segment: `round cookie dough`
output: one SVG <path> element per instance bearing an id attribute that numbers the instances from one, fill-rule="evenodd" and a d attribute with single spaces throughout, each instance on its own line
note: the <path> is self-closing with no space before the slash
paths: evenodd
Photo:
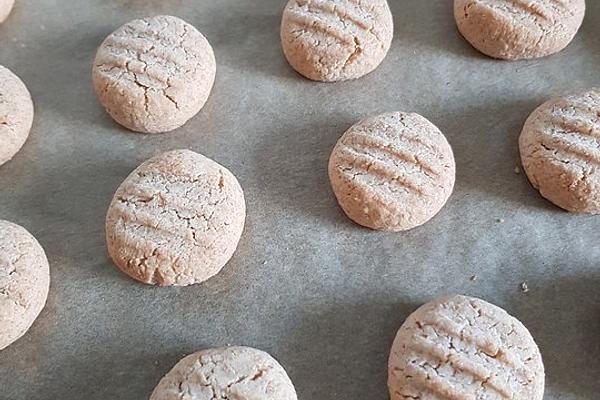
<path id="1" fill-rule="evenodd" d="M 422 225 L 438 213 L 447 201 L 453 190 L 455 179 L 455 163 L 452 149 L 439 129 L 419 114 L 395 112 L 367 118 L 352 126 L 338 141 L 329 159 L 329 176 L 333 190 L 340 205 L 349 218 L 359 224 L 373 229 L 389 231 L 404 231 Z"/>
<path id="2" fill-rule="evenodd" d="M 49 265 L 43 249 L 34 237 L 22 227 L 10 222 L 0 220 L 0 350 L 5 348 L 25 334 L 29 329 L 44 307 L 48 296 L 50 278 L 49 273 Z"/>
<path id="3" fill-rule="evenodd" d="M 146 133 L 158 133 L 171 131 L 183 125 L 201 110 L 208 98 L 214 83 L 216 72 L 216 62 L 212 48 L 203 35 L 193 26 L 178 18 L 171 16 L 158 16 L 150 18 L 134 20 L 124 25 L 107 37 L 98 50 L 93 69 L 93 78 L 95 89 L 102 104 L 110 115 L 120 124 L 131 130 Z"/>
<path id="4" fill-rule="evenodd" d="M 4 22 L 10 13 L 14 5 L 14 0 L 0 0 L 0 23 Z"/>
<path id="5" fill-rule="evenodd" d="M 541 195 L 560 207 L 572 212 L 600 214 L 600 87 L 553 99 L 540 106 L 530 115 L 525 124 L 519 140 L 519 144 L 522 162 L 527 175 L 533 186 L 540 191 Z"/>
<path id="6" fill-rule="evenodd" d="M 118 189 L 108 211 L 106 221 L 106 232 L 108 251 L 116 265 L 131 277 L 144 283 L 165 286 L 184 286 L 202 282 L 217 274 L 233 255 L 241 236 L 245 220 L 245 203 L 242 189 L 234 175 L 224 167 L 206 157 L 188 150 L 176 150 L 161 154 L 145 162 L 130 174 Z"/>
<path id="7" fill-rule="evenodd" d="M 531 59 L 551 55 L 564 49 L 573 39 L 582 23 L 585 12 L 585 0 L 455 0 L 454 5 L 455 18 L 460 32 L 479 51 L 493 58 L 512 60 L 525 59 Z"/>
<path id="8" fill-rule="evenodd" d="M 544 389 L 544 368 L 539 350 L 528 330 L 516 319 L 498 307 L 476 298 L 455 295 L 438 299 L 424 305 L 408 317 L 398 332 L 392 347 L 389 362 L 388 384 L 391 400 L 419 399 L 424 400 L 450 399 L 473 400 L 511 399 L 516 400 L 542 400 Z"/>
<path id="9" fill-rule="evenodd" d="M 329 82 L 340 81 L 359 78 L 373 71 L 384 59 L 390 47 L 393 36 L 393 18 L 386 0 L 290 0 L 284 10 L 281 29 L 281 36 L 283 51 L 289 63 L 297 72 L 312 80 Z"/>
<path id="10" fill-rule="evenodd" d="M 234 399 L 239 400 L 296 400 L 297 396 L 293 385 L 282 366 L 268 354 L 262 351 L 246 347 L 228 347 L 201 351 L 184 358 L 162 379 L 151 395 L 150 400 L 178 400 L 183 398 L 190 400 Z"/>
<path id="11" fill-rule="evenodd" d="M 28 137 L 33 123 L 34 109 L 33 103 L 29 92 L 25 85 L 18 77 L 5 67 L 0 66 L 0 165 L 1 165 L 12 159 L 17 152 L 22 148 Z"/>

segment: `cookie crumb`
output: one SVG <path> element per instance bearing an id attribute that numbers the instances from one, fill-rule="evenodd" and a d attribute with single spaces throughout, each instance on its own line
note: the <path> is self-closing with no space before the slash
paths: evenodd
<path id="1" fill-rule="evenodd" d="M 518 175 L 519 173 L 520 175 L 521 170 L 519 166 L 515 166 L 514 171 L 514 173 Z"/>
<path id="2" fill-rule="evenodd" d="M 527 283 L 527 281 L 526 283 L 525 281 L 520 284 L 521 291 L 524 293 L 528 293 L 529 291 L 529 287 Z"/>
<path id="3" fill-rule="evenodd" d="M 472 275 L 470 278 L 471 281 L 477 281 L 478 277 L 477 275 Z"/>

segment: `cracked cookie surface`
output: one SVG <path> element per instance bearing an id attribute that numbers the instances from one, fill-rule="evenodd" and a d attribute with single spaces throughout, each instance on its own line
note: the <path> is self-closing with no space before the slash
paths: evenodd
<path id="1" fill-rule="evenodd" d="M 283 51 L 289 63 L 297 72 L 312 80 L 329 82 L 355 79 L 365 75 L 374 70 L 384 59 L 390 47 L 393 36 L 393 18 L 386 0 L 290 0 L 284 10 L 281 28 L 281 36 Z"/>
<path id="2" fill-rule="evenodd" d="M 296 400 L 297 396 L 293 385 L 284 369 L 273 357 L 262 351 L 247 347 L 234 346 L 223 348 L 211 349 L 198 352 L 184 358 L 162 379 L 151 395 L 150 400 L 212 400 L 216 399 L 243 400 Z"/>
<path id="3" fill-rule="evenodd" d="M 146 133 L 158 133 L 171 131 L 181 126 L 200 111 L 206 102 L 212 89 L 216 73 L 216 62 L 212 48 L 207 40 L 195 27 L 176 17 L 170 16 L 158 16 L 150 18 L 134 20 L 124 25 L 107 37 L 98 50 L 93 67 L 93 78 L 95 90 L 102 104 L 110 115 L 120 124 L 131 130 Z"/>
<path id="4" fill-rule="evenodd" d="M 0 350 L 5 348 L 25 334 L 29 329 L 44 307 L 48 295 L 50 278 L 49 273 L 49 265 L 43 249 L 34 237 L 22 227 L 7 221 L 0 220 Z"/>
<path id="5" fill-rule="evenodd" d="M 332 187 L 339 204 L 347 215 L 358 224 L 377 230 L 402 231 L 422 225 L 438 213 L 447 201 L 453 190 L 455 179 L 455 162 L 451 147 L 444 136 L 436 126 L 418 114 L 395 112 L 367 118 L 352 126 L 338 141 L 329 159 L 329 175 Z"/>
<path id="6" fill-rule="evenodd" d="M 552 99 L 540 106 L 530 115 L 525 124 L 519 140 L 519 144 L 522 162 L 526 173 L 532 185 L 539 190 L 542 196 L 566 210 L 573 212 L 600 214 L 600 89 L 596 88 Z"/>
<path id="7" fill-rule="evenodd" d="M 459 31 L 477 50 L 493 58 L 512 60 L 538 58 L 553 54 L 562 50 L 572 41 L 582 23 L 585 12 L 585 0 L 454 0 L 454 12 Z"/>
<path id="8" fill-rule="evenodd" d="M 14 5 L 14 0 L 0 0 L 0 23 L 4 22 L 10 13 Z"/>
<path id="9" fill-rule="evenodd" d="M 18 151 L 22 148 L 28 137 L 32 126 L 34 114 L 34 106 L 29 91 L 23 82 L 13 73 L 5 67 L 0 66 L 0 166 L 13 158 Z"/>
<path id="10" fill-rule="evenodd" d="M 245 218 L 245 203 L 242 189 L 234 175 L 224 167 L 206 157 L 188 150 L 174 150 L 152 158 L 141 165 L 128 176 L 118 189 L 109 208 L 106 219 L 106 235 L 108 251 L 116 265 L 129 276 L 144 283 L 165 286 L 184 286 L 202 282 L 217 274 L 233 255 L 242 234 Z"/>
<path id="11" fill-rule="evenodd" d="M 400 329 L 394 341 L 389 359 L 388 383 L 391 400 L 419 399 L 424 400 L 542 400 L 544 389 L 544 368 L 539 350 L 529 332 L 523 324 L 500 308 L 477 298 L 455 295 L 438 299 L 424 305 L 410 315 Z"/>

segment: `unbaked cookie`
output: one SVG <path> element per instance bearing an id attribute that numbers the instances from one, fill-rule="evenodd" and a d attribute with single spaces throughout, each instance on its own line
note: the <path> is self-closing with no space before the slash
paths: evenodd
<path id="1" fill-rule="evenodd" d="M 456 295 L 438 299 L 424 305 L 407 318 L 396 336 L 390 353 L 388 383 L 391 400 L 419 399 L 424 400 L 450 399 L 457 400 L 491 400 L 502 399 L 525 400 L 542 400 L 544 389 L 544 368 L 539 350 L 528 330 L 516 319 L 497 306 L 475 298 Z"/>
<path id="2" fill-rule="evenodd" d="M 183 286 L 202 282 L 217 274 L 233 255 L 242 234 L 245 218 L 245 203 L 242 189 L 234 175 L 223 166 L 197 153 L 187 150 L 176 150 L 161 154 L 143 163 L 119 187 L 109 208 L 106 220 L 106 233 L 109 254 L 120 269 L 135 279 L 148 284 Z"/>
<path id="3" fill-rule="evenodd" d="M 47 299 L 50 279 L 49 274 L 49 265 L 43 249 L 34 237 L 22 227 L 10 222 L 0 220 L 0 350 L 5 348 L 25 334 L 43 309 Z"/>
<path id="4" fill-rule="evenodd" d="M 10 13 L 14 5 L 14 0 L 0 0 L 0 23 L 4 22 Z"/>
<path id="5" fill-rule="evenodd" d="M 228 347 L 201 351 L 184 358 L 162 379 L 151 395 L 150 400 L 206 400 L 219 399 L 252 400 L 296 400 L 297 396 L 293 385 L 282 366 L 268 354 L 262 351 L 246 347 Z"/>
<path id="6" fill-rule="evenodd" d="M 487 55 L 495 58 L 513 60 L 538 58 L 558 52 L 563 49 L 571 42 L 582 23 L 585 12 L 585 0 L 455 0 L 454 6 L 455 18 L 461 33 L 475 48 Z"/>
<path id="7" fill-rule="evenodd" d="M 341 207 L 350 218 L 359 224 L 373 229 L 393 231 L 403 231 L 422 225 L 436 215 L 447 201 L 453 190 L 455 179 L 455 163 L 452 150 L 446 139 L 439 129 L 426 119 L 418 114 L 397 112 L 379 115 L 365 119 L 353 126 L 340 138 L 331 155 L 329 162 L 329 175 L 333 190 Z"/>
<path id="8" fill-rule="evenodd" d="M 283 51 L 290 65 L 298 72 L 309 79 L 328 82 L 355 79 L 365 75 L 374 70 L 384 59 L 390 47 L 393 36 L 393 18 L 386 0 L 290 0 L 284 10 L 281 29 L 281 36 Z"/>
<path id="9" fill-rule="evenodd" d="M 107 37 L 98 50 L 93 69 L 93 79 L 95 88 L 101 102 L 111 116 L 120 124 L 133 131 L 152 133 L 168 132 L 181 126 L 201 110 L 208 98 L 214 83 L 216 71 L 216 62 L 212 48 L 203 35 L 193 26 L 178 18 L 171 16 L 158 16 L 150 18 L 134 20 L 126 24 Z"/>
<path id="10" fill-rule="evenodd" d="M 1 165 L 12 159 L 15 154 L 22 148 L 28 137 L 32 126 L 34 113 L 34 108 L 30 93 L 22 81 L 7 68 L 0 66 L 0 165 Z"/>
<path id="11" fill-rule="evenodd" d="M 547 199 L 568 211 L 585 213 L 600 214 L 600 89 L 591 89 L 585 91 L 550 100 L 535 110 L 526 121 L 519 142 L 521 156 L 524 168 L 531 183 Z"/>

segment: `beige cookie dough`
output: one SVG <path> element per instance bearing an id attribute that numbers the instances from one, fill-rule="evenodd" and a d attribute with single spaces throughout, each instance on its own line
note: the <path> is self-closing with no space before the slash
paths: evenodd
<path id="1" fill-rule="evenodd" d="M 455 179 L 455 163 L 451 147 L 439 129 L 422 116 L 412 113 L 394 112 L 367 118 L 352 126 L 338 141 L 329 159 L 329 175 L 332 187 L 339 204 L 347 215 L 358 224 L 374 229 L 389 231 L 404 231 L 422 225 L 438 213 L 447 201 L 453 190 Z"/>
<path id="2" fill-rule="evenodd" d="M 384 59 L 390 47 L 393 36 L 393 18 L 386 0 L 290 0 L 284 10 L 281 28 L 281 36 L 283 51 L 289 63 L 297 72 L 312 80 L 329 82 L 346 80 L 359 78 L 373 71 Z"/>
<path id="3" fill-rule="evenodd" d="M 438 299 L 424 305 L 410 315 L 398 332 L 390 353 L 388 383 L 391 400 L 419 399 L 424 400 L 450 399 L 455 400 L 542 400 L 544 389 L 544 368 L 539 350 L 531 335 L 523 324 L 500 308 L 477 298 L 456 295 Z"/>
<path id="4" fill-rule="evenodd" d="M 262 351 L 247 347 L 228 347 L 201 351 L 184 358 L 162 379 L 151 395 L 150 400 L 212 400 L 216 399 L 247 400 L 296 400 L 297 396 L 293 385 L 284 369 L 273 357 Z"/>
<path id="5" fill-rule="evenodd" d="M 14 0 L 0 0 L 0 23 L 4 22 L 10 13 L 14 5 Z"/>
<path id="6" fill-rule="evenodd" d="M 29 92 L 25 85 L 18 77 L 5 67 L 0 66 L 0 165 L 1 165 L 12 159 L 17 152 L 22 148 L 28 137 L 33 123 L 34 109 L 33 103 Z"/>
<path id="7" fill-rule="evenodd" d="M 157 16 L 150 18 L 134 20 L 124 25 L 107 37 L 98 50 L 93 67 L 93 82 L 100 101 L 110 115 L 120 124 L 131 130 L 146 133 L 158 133 L 171 131 L 183 125 L 201 110 L 208 98 L 214 83 L 216 71 L 216 62 L 212 48 L 204 36 L 194 27 L 181 19 L 171 16 Z"/>
<path id="8" fill-rule="evenodd" d="M 49 265 L 43 249 L 34 237 L 22 227 L 10 222 L 0 220 L 0 350 L 5 348 L 24 335 L 32 325 L 44 307 L 48 296 L 50 278 L 49 273 Z"/>
<path id="9" fill-rule="evenodd" d="M 590 89 L 550 100 L 535 110 L 526 121 L 519 140 L 520 153 L 525 172 L 533 186 L 540 191 L 541 195 L 555 204 L 571 212 L 600 214 L 600 89 Z"/>
<path id="10" fill-rule="evenodd" d="M 161 154 L 143 163 L 119 187 L 109 208 L 106 220 L 106 236 L 109 254 L 120 269 L 133 278 L 147 284 L 184 286 L 202 282 L 217 274 L 233 255 L 241 236 L 245 220 L 245 203 L 242 189 L 234 175 L 224 167 L 206 157 L 188 150 L 176 150 Z"/>
<path id="11" fill-rule="evenodd" d="M 510 60 L 531 59 L 551 55 L 564 49 L 573 39 L 582 23 L 585 12 L 585 0 L 455 0 L 454 5 L 455 18 L 459 29 L 463 36 L 479 51 L 491 57 Z"/>

